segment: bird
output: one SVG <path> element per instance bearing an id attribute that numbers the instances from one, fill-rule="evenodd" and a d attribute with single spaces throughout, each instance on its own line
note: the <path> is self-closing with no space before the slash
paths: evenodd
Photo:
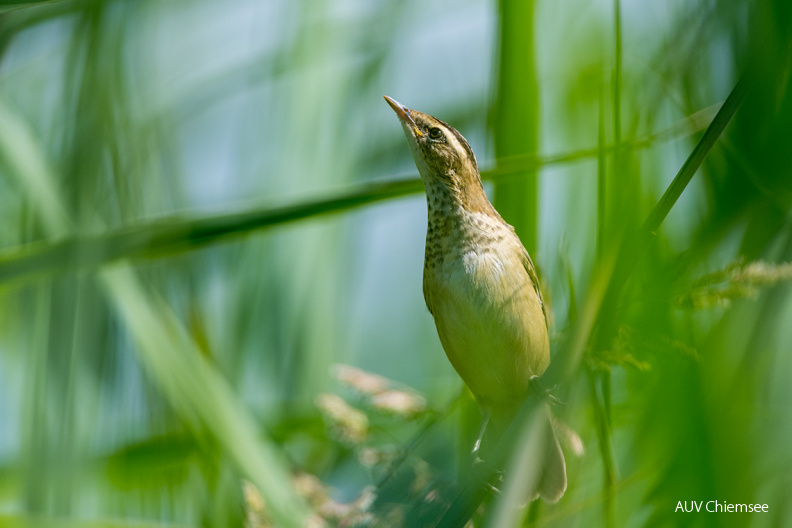
<path id="1" fill-rule="evenodd" d="M 493 207 L 483 188 L 475 155 L 465 138 L 447 123 L 430 115 L 407 107 L 388 96 L 383 97 L 398 116 L 426 192 L 428 217 L 423 274 L 423 293 L 426 305 L 433 318 L 445 355 L 478 402 L 482 415 L 482 424 L 472 451 L 475 456 L 481 446 L 482 438 L 495 442 L 502 436 L 551 360 L 547 320 L 541 288 L 533 262 L 514 230 Z M 564 495 L 567 484 L 565 460 L 552 426 L 548 424 L 544 451 L 540 461 L 539 484 L 530 496 L 554 504 Z"/>

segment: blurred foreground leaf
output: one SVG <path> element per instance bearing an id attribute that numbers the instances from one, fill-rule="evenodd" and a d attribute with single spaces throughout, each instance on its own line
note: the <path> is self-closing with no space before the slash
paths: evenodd
<path id="1" fill-rule="evenodd" d="M 279 526 L 301 528 L 308 509 L 289 484 L 290 475 L 285 462 L 275 445 L 259 433 L 255 422 L 217 369 L 204 355 L 167 304 L 146 291 L 133 270 L 125 262 L 102 270 L 99 277 L 109 299 L 134 340 L 139 359 L 170 403 L 198 436 L 209 436 L 218 442 L 224 451 L 235 463 L 238 470 L 257 486 L 265 498 L 273 518 Z M 32 203 L 47 232 L 52 236 L 61 236 L 70 229 L 72 223 L 58 197 L 54 184 L 57 180 L 46 162 L 46 157 L 25 121 L 0 103 L 0 157 L 13 168 L 11 172 Z"/>
<path id="2" fill-rule="evenodd" d="M 51 188 L 44 184 L 41 175 L 46 173 L 37 157 L 23 154 L 30 150 L 31 132 L 15 122 L 17 118 L 0 107 L 0 118 L 7 119 L 8 129 L 14 130 L 5 140 L 15 154 L 8 157 L 9 164 L 16 173 L 25 172 L 31 176 L 29 181 L 24 181 L 27 191 L 41 200 L 44 219 L 57 234 L 54 241 L 36 242 L 0 253 L 0 283 L 31 275 L 52 273 L 69 269 L 90 269 L 124 258 L 133 260 L 164 257 L 263 229 L 309 218 L 346 211 L 367 205 L 424 191 L 422 182 L 417 178 L 365 184 L 356 189 L 322 198 L 310 199 L 283 206 L 254 208 L 247 211 L 190 218 L 177 217 L 157 220 L 96 235 L 82 234 L 68 238 L 62 230 L 67 223 Z M 567 163 L 597 156 L 604 149 L 593 148 L 543 157 L 533 155 L 513 156 L 499 160 L 495 169 L 482 172 L 482 179 L 499 181 L 519 177 L 526 170 L 534 170 L 539 167 Z M 714 108 L 709 108 L 696 113 L 666 129 L 631 143 L 632 148 L 647 148 L 657 143 L 687 136 L 705 127 Z M 604 152 L 615 151 L 616 146 L 606 146 Z M 1 127 L 0 134 L 7 128 Z"/>
<path id="3" fill-rule="evenodd" d="M 23 0 L 16 0 L 6 1 L 0 0 L 0 13 L 3 13 L 15 10 L 38 5 L 45 4 L 50 4 L 58 2 L 60 0 L 31 0 L 27 1 Z"/>

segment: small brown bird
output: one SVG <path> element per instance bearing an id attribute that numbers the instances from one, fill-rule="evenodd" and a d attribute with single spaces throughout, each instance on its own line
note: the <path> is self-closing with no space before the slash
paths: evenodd
<path id="1" fill-rule="evenodd" d="M 408 108 L 389 97 L 384 98 L 399 117 L 414 159 L 426 189 L 428 209 L 428 221 L 423 278 L 423 292 L 427 307 L 434 318 L 440 340 L 450 362 L 476 398 L 482 410 L 482 427 L 473 451 L 477 452 L 486 427 L 489 439 L 497 440 L 505 431 L 530 392 L 533 378 L 542 374 L 550 362 L 547 324 L 541 291 L 533 263 L 512 227 L 505 222 L 489 201 L 483 189 L 475 156 L 464 137 L 448 124 L 427 114 Z M 550 503 L 558 501 L 566 491 L 566 472 L 563 454 L 551 426 L 549 431 L 537 494 Z"/>

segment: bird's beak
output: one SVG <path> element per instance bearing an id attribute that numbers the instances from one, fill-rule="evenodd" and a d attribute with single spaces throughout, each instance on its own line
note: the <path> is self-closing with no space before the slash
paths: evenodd
<path id="1" fill-rule="evenodd" d="M 420 130 L 410 114 L 410 109 L 409 109 L 389 96 L 385 95 L 383 96 L 387 102 L 396 113 L 402 122 L 410 126 L 416 136 L 420 137 L 424 134 Z"/>

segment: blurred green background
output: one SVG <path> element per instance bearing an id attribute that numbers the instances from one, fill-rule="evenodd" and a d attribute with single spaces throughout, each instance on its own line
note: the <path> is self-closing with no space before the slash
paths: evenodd
<path id="1" fill-rule="evenodd" d="M 488 498 L 473 519 L 476 526 L 792 526 L 792 305 L 788 280 L 792 274 L 792 5 L 787 0 L 417 1 L 87 1 L 17 2 L 0 4 L 0 526 L 383 526 L 432 525 L 454 499 L 478 414 L 444 355 L 420 293 L 426 212 L 422 188 L 396 118 L 382 99 L 383 94 L 451 123 L 471 142 L 496 207 L 518 232 L 538 265 L 551 306 L 554 363 L 569 366 L 556 392 L 569 474 L 569 492 L 556 506 L 534 503 L 506 522 L 495 511 L 513 506 L 503 494 Z M 744 71 L 750 87 L 744 103 L 660 228 L 638 231 Z M 769 504 L 768 514 L 675 513 L 680 500 Z M 370 378 L 336 364 L 348 364 L 390 379 Z"/>

